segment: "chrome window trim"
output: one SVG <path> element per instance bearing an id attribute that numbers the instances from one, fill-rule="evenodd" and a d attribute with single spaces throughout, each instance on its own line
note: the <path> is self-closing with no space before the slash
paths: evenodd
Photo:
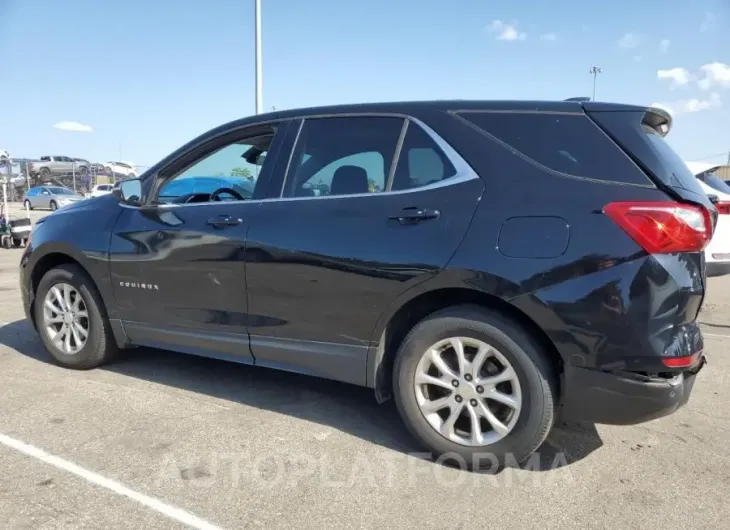
<path id="1" fill-rule="evenodd" d="M 456 170 L 455 176 L 428 185 L 410 189 L 391 191 L 361 193 L 356 194 L 297 197 L 285 197 L 281 196 L 255 200 L 233 201 L 220 201 L 186 204 L 166 204 L 150 205 L 145 208 L 156 208 L 165 209 L 215 205 L 222 206 L 229 206 L 233 204 L 257 204 L 278 201 L 283 202 L 313 200 L 320 200 L 367 197 L 381 197 L 387 195 L 393 195 L 408 194 L 437 189 L 449 186 L 457 185 L 480 178 L 469 164 L 452 146 L 430 127 L 422 121 L 414 117 L 391 113 L 354 113 L 350 114 L 340 114 L 309 116 L 303 117 L 287 163 L 287 174 L 301 130 L 306 119 L 337 117 L 365 117 L 372 116 L 399 117 L 403 118 L 412 125 L 420 127 L 436 144 L 450 161 Z M 130 205 L 119 203 L 124 207 L 135 209 L 139 209 L 139 206 Z M 285 174 L 280 193 L 283 193 L 287 175 Z"/>

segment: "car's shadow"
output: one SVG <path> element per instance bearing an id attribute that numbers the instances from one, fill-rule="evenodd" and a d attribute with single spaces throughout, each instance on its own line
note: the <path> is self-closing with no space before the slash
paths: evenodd
<path id="1" fill-rule="evenodd" d="M 127 350 L 114 362 L 99 369 L 246 405 L 272 411 L 329 426 L 373 443 L 404 453 L 419 453 L 423 451 L 406 430 L 392 401 L 379 405 L 375 402 L 373 390 L 308 376 L 147 348 Z M 584 458 L 603 445 L 594 425 L 559 422 L 538 452 L 539 462 L 533 459 L 523 469 L 545 471 L 571 464 Z M 0 343 L 39 362 L 52 363 L 51 359 L 29 323 L 23 319 L 0 327 Z"/>

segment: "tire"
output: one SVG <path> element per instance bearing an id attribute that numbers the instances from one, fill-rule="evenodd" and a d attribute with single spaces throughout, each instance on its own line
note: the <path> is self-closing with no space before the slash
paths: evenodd
<path id="1" fill-rule="evenodd" d="M 12 246 L 16 248 L 20 247 L 22 244 L 23 240 L 18 238 L 13 238 L 12 241 Z"/>
<path id="2" fill-rule="evenodd" d="M 49 169 L 44 167 L 40 169 L 39 174 L 39 178 L 43 180 L 44 179 L 46 179 L 50 178 L 51 173 Z"/>
<path id="3" fill-rule="evenodd" d="M 46 349 L 56 363 L 64 367 L 82 370 L 94 368 L 111 361 L 118 353 L 117 345 L 114 339 L 104 305 L 100 295 L 92 280 L 80 267 L 70 264 L 64 264 L 50 270 L 41 279 L 36 293 L 34 306 L 35 320 L 39 335 Z M 80 294 L 83 304 L 78 308 L 86 308 L 87 317 L 85 321 L 87 332 L 87 337 L 83 347 L 72 353 L 65 352 L 55 345 L 47 329 L 46 315 L 51 313 L 45 310 L 46 295 L 55 287 L 62 289 L 62 284 L 68 285 Z"/>
<path id="4" fill-rule="evenodd" d="M 23 204 L 24 204 L 24 208 L 29 209 L 27 210 L 31 210 L 33 209 L 32 205 L 30 201 L 26 199 Z"/>
<path id="5" fill-rule="evenodd" d="M 399 348 L 393 372 L 393 386 L 396 405 L 403 420 L 412 435 L 440 461 L 447 463 L 457 463 L 460 467 L 475 470 L 486 467 L 494 470 L 524 462 L 537 450 L 547 437 L 554 423 L 557 405 L 557 372 L 543 350 L 519 325 L 500 313 L 475 306 L 464 305 L 441 310 L 423 320 L 412 329 Z M 513 368 L 513 382 L 507 384 L 511 394 L 521 396 L 519 409 L 514 409 L 483 397 L 489 394 L 488 386 L 475 386 L 476 380 L 468 383 L 462 378 L 457 388 L 433 390 L 438 387 L 415 385 L 415 374 L 424 366 L 429 366 L 426 355 L 439 342 L 456 337 L 463 337 L 465 344 L 480 342 L 488 346 Z M 480 423 L 480 430 L 495 439 L 490 443 L 468 445 L 443 436 L 431 422 L 442 423 L 441 415 L 461 407 L 464 414 L 456 421 L 460 432 L 471 431 L 471 411 L 484 411 L 482 403 L 501 413 L 509 411 L 501 423 L 512 429 L 499 440 L 500 434 L 486 427 L 492 423 Z M 419 406 L 418 390 L 422 401 L 426 392 L 443 392 L 435 396 L 445 395 L 451 408 L 439 409 L 438 416 L 429 413 L 430 422 Z M 496 357 L 483 365 L 497 371 L 501 361 L 495 361 Z M 456 351 L 446 349 L 442 359 Z M 466 345 L 467 356 L 474 351 Z M 456 430 L 449 436 L 460 436 Z M 490 376 L 481 372 L 480 377 Z"/>
<path id="6" fill-rule="evenodd" d="M 82 167 L 79 167 L 79 175 L 82 176 L 86 176 L 88 173 L 88 167 L 84 166 L 80 166 Z"/>
<path id="7" fill-rule="evenodd" d="M 57 210 L 58 207 L 56 201 L 54 200 L 53 199 L 50 203 L 50 209 L 53 211 Z"/>
<path id="8" fill-rule="evenodd" d="M 135 174 L 133 173 L 130 174 L 125 178 L 129 179 L 133 179 L 137 178 Z"/>

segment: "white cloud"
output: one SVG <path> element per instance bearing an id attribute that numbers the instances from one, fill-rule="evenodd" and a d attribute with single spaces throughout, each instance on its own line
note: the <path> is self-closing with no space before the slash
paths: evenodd
<path id="1" fill-rule="evenodd" d="M 510 41 L 525 40 L 527 36 L 524 32 L 518 31 L 515 25 L 505 23 L 500 20 L 493 20 L 488 27 L 488 32 L 497 34 L 496 40 Z"/>
<path id="2" fill-rule="evenodd" d="M 556 41 L 557 39 L 557 34 L 553 33 L 546 33 L 541 36 L 541 40 L 546 41 Z"/>
<path id="3" fill-rule="evenodd" d="M 719 94 L 715 93 L 711 93 L 708 99 L 702 99 L 694 98 L 665 103 L 657 102 L 652 104 L 651 106 L 661 108 L 674 115 L 693 113 L 720 107 L 721 105 L 721 100 Z"/>
<path id="4" fill-rule="evenodd" d="M 700 32 L 706 32 L 713 28 L 715 24 L 716 17 L 713 13 L 707 12 L 704 16 L 703 20 L 700 26 Z"/>
<path id="5" fill-rule="evenodd" d="M 82 124 L 78 122 L 72 121 L 63 121 L 53 125 L 53 129 L 54 128 L 65 131 L 76 132 L 93 132 L 93 128 L 89 125 Z"/>
<path id="6" fill-rule="evenodd" d="M 668 52 L 671 45 L 671 41 L 668 39 L 664 39 L 660 41 L 659 45 L 659 49 L 661 53 L 666 53 Z"/>
<path id="7" fill-rule="evenodd" d="M 637 47 L 641 44 L 641 39 L 638 35 L 631 33 L 627 33 L 621 37 L 618 42 L 619 47 L 625 50 L 633 49 Z"/>
<path id="8" fill-rule="evenodd" d="M 705 75 L 698 83 L 699 87 L 704 90 L 709 90 L 714 85 L 718 85 L 726 88 L 730 88 L 730 65 L 719 62 L 714 62 L 700 66 L 700 71 Z"/>
<path id="9" fill-rule="evenodd" d="M 687 85 L 693 78 L 692 74 L 687 69 L 679 67 L 666 70 L 657 70 L 657 78 L 661 80 L 670 80 L 672 83 L 672 87 L 683 86 Z"/>

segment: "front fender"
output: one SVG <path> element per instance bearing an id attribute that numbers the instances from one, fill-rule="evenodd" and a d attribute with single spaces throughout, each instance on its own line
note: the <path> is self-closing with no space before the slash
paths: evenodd
<path id="1" fill-rule="evenodd" d="M 46 217 L 42 223 L 37 224 L 20 265 L 22 286 L 30 293 L 32 303 L 33 291 L 31 281 L 36 271 L 45 271 L 56 263 L 66 261 L 73 261 L 83 268 L 94 282 L 104 302 L 110 318 L 114 318 L 114 300 L 109 267 L 109 250 L 112 231 L 121 210 L 116 200 L 106 201 L 94 201 L 80 203 L 68 211 L 61 209 Z"/>

